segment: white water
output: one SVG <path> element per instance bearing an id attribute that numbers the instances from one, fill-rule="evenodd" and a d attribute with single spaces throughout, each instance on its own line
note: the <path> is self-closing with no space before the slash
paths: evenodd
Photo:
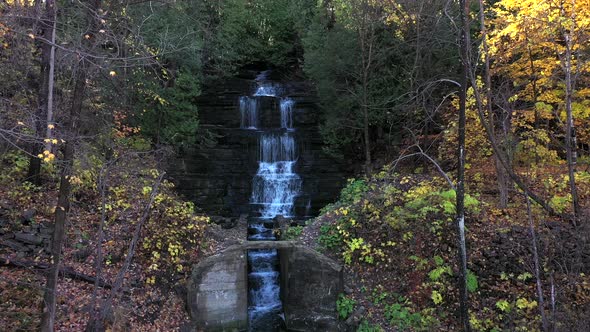
<path id="1" fill-rule="evenodd" d="M 260 217 L 249 221 L 249 234 L 248 239 L 253 241 L 268 240 L 276 240 L 271 228 L 264 226 L 277 216 L 292 217 L 294 213 L 294 202 L 301 189 L 302 182 L 300 177 L 294 171 L 297 160 L 297 148 L 293 132 L 293 113 L 295 102 L 289 98 L 277 98 L 286 91 L 279 85 L 268 83 L 260 83 L 253 97 L 240 97 L 241 127 L 247 129 L 256 129 L 260 126 L 258 116 L 259 108 L 258 97 L 276 97 L 279 104 L 281 120 L 281 128 L 288 131 L 281 133 L 273 132 L 269 130 L 261 133 L 259 137 L 258 170 L 253 179 L 253 186 L 251 200 L 252 206 L 257 208 Z M 248 256 L 250 269 L 249 278 L 249 315 L 251 331 L 277 331 L 280 324 L 282 308 L 280 297 L 280 290 L 278 260 L 278 254 L 276 250 L 250 250 Z M 266 73 L 259 75 L 260 80 L 266 79 Z"/>
<path id="2" fill-rule="evenodd" d="M 255 96 L 276 97 L 282 94 L 283 94 L 283 88 L 277 85 L 270 83 L 264 83 L 259 86 L 258 85 L 256 92 L 254 93 L 254 97 Z"/>
<path id="3" fill-rule="evenodd" d="M 292 171 L 295 161 L 279 161 L 271 163 L 263 162 L 260 163 L 258 172 L 253 181 L 253 189 L 252 202 L 261 206 L 260 213 L 262 218 L 273 218 L 278 215 L 289 217 L 293 216 L 293 204 L 296 196 L 299 192 L 301 188 L 301 180 L 299 176 Z"/>
<path id="4" fill-rule="evenodd" d="M 290 98 L 282 98 L 280 102 L 281 120 L 281 128 L 289 129 L 293 129 L 293 110 L 295 102 Z"/>
<path id="5" fill-rule="evenodd" d="M 241 128 L 246 129 L 257 129 L 259 125 L 258 114 L 258 99 L 245 96 L 241 96 L 239 100 L 239 108 L 241 115 Z"/>

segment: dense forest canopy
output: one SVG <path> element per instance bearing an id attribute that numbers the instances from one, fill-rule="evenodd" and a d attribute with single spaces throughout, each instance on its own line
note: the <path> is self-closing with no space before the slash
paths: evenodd
<path id="1" fill-rule="evenodd" d="M 198 101 L 204 90 L 250 70 L 272 70 L 285 80 L 307 80 L 317 96 L 324 153 L 348 164 L 356 173 L 335 205 L 326 207 L 316 223 L 322 223 L 319 242 L 357 271 L 390 271 L 393 279 L 424 278 L 426 282 L 408 286 L 395 295 L 388 285 L 370 284 L 375 312 L 362 321 L 359 330 L 401 329 L 528 330 L 583 330 L 590 314 L 588 239 L 590 225 L 590 0 L 206 0 L 194 1 L 8 0 L 0 3 L 0 201 L 2 209 L 0 228 L 20 233 L 28 224 L 4 223 L 32 205 L 48 205 L 35 213 L 55 224 L 44 292 L 44 311 L 22 320 L 17 328 L 54 330 L 57 289 L 61 260 L 71 258 L 73 228 L 77 241 L 96 257 L 87 269 L 96 272 L 96 285 L 85 317 L 72 320 L 91 329 L 101 330 L 124 282 L 126 270 L 133 269 L 145 287 L 171 287 L 190 273 L 188 267 L 205 247 L 207 217 L 192 203 L 184 202 L 163 177 L 167 159 L 216 144 L 216 136 L 200 126 Z M 509 272 L 470 263 L 469 255 L 501 261 L 494 248 L 482 250 L 483 237 L 512 232 L 525 238 L 527 271 Z M 349 293 L 339 301 L 338 310 L 344 320 L 352 313 L 355 301 Z M 89 220 L 93 227 L 72 226 L 67 217 L 74 214 Z M 98 294 L 100 273 L 111 279 L 111 291 Z M 407 255 L 396 262 L 401 266 L 411 261 L 414 271 L 392 268 L 397 255 Z M 144 293 L 146 297 L 159 297 L 165 288 Z M 440 245 L 428 252 L 423 241 Z M 131 244 L 115 247 L 115 237 Z M 159 213 L 159 225 L 148 216 Z M 134 255 L 141 267 L 131 266 Z M 2 257 L 8 267 L 11 259 Z"/>

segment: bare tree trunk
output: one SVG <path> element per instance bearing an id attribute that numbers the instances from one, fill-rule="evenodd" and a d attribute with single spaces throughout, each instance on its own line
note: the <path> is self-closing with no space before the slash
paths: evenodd
<path id="1" fill-rule="evenodd" d="M 97 237 L 95 271 L 98 280 L 100 277 L 102 270 L 102 262 L 103 258 L 102 247 L 102 243 L 104 239 L 104 228 L 106 220 L 106 195 L 108 175 L 108 165 L 104 165 L 100 172 L 98 184 L 101 197 L 101 217 Z M 99 284 L 95 283 L 91 299 L 90 310 L 90 320 L 93 321 L 98 319 L 98 314 L 96 306 Z"/>
<path id="2" fill-rule="evenodd" d="M 47 109 L 49 97 L 49 87 L 52 74 L 51 70 L 52 64 L 52 47 L 48 42 L 43 41 L 40 46 L 41 54 L 38 96 L 38 101 L 37 110 L 35 114 L 35 133 L 37 137 L 37 142 L 32 143 L 31 147 L 28 173 L 27 174 L 27 180 L 37 185 L 41 183 L 41 159 L 37 156 L 43 152 L 42 136 L 45 132 L 47 127 L 46 119 L 47 115 Z M 41 34 L 44 39 L 49 40 L 55 36 L 55 5 L 54 0 L 45 0 L 45 12 L 41 21 Z M 41 6 L 37 3 L 34 5 L 38 8 Z"/>
<path id="3" fill-rule="evenodd" d="M 365 150 L 365 170 L 367 174 L 371 174 L 371 149 L 369 127 L 369 99 L 368 101 L 369 86 L 368 88 L 370 72 L 372 68 L 374 35 L 374 29 L 371 25 L 369 14 L 370 9 L 367 1 L 362 1 L 361 5 L 362 15 L 363 15 L 359 33 L 361 53 L 361 74 L 362 94 L 361 107 L 363 115 L 363 130 Z"/>
<path id="4" fill-rule="evenodd" d="M 53 101 L 55 69 L 55 50 L 56 38 L 57 16 L 57 11 L 54 3 L 53 8 L 53 24 L 51 38 L 51 43 L 49 59 L 49 66 L 47 94 L 47 109 L 46 113 L 47 118 L 46 122 L 47 126 L 46 131 L 46 139 L 52 139 L 53 135 L 52 131 L 54 127 L 53 118 Z M 51 151 L 51 143 L 47 142 L 45 148 L 47 151 Z M 47 0 L 47 3 L 55 1 L 53 0 Z"/>
<path id="5" fill-rule="evenodd" d="M 76 81 L 69 118 L 69 136 L 65 143 L 63 161 L 58 198 L 55 215 L 55 221 L 52 239 L 51 254 L 51 258 L 52 265 L 50 273 L 48 274 L 44 297 L 43 310 L 41 325 L 42 331 L 47 332 L 53 332 L 55 316 L 55 307 L 58 273 L 61 261 L 61 253 L 65 231 L 65 226 L 68 210 L 69 212 L 71 186 L 69 179 L 73 172 L 74 147 L 75 133 L 84 96 L 85 84 L 85 68 L 79 68 L 78 77 Z"/>
<path id="6" fill-rule="evenodd" d="M 557 331 L 556 310 L 556 296 L 554 279 L 553 274 L 553 272 L 550 276 L 551 290 L 551 305 L 552 329 L 553 331 Z"/>
<path id="7" fill-rule="evenodd" d="M 75 153 L 75 141 L 77 136 L 78 124 L 80 117 L 85 94 L 88 65 L 87 59 L 82 58 L 76 71 L 76 75 L 74 88 L 69 116 L 67 117 L 65 126 L 67 138 L 65 143 L 63 155 L 63 160 L 57 206 L 56 206 L 54 230 L 52 235 L 51 258 L 52 266 L 48 275 L 45 289 L 41 325 L 42 332 L 53 332 L 55 323 L 55 307 L 58 276 L 61 260 L 61 252 L 66 231 L 65 226 L 67 215 L 70 205 L 70 199 L 71 185 L 69 180 L 73 172 L 73 164 Z M 94 39 L 91 34 L 95 29 L 95 19 L 93 15 L 98 9 L 100 5 L 100 0 L 92 0 L 89 4 L 87 16 L 87 23 L 90 31 L 87 38 L 82 38 L 82 45 L 88 47 L 92 44 Z"/>
<path id="8" fill-rule="evenodd" d="M 467 273 L 467 260 L 465 230 L 465 215 L 464 206 L 465 186 L 464 182 L 465 166 L 465 137 L 466 115 L 466 104 L 468 80 L 468 74 L 470 61 L 468 60 L 469 54 L 468 50 L 469 46 L 469 21 L 468 17 L 469 9 L 469 0 L 460 0 L 461 26 L 460 49 L 462 65 L 462 71 L 460 97 L 458 132 L 458 168 L 456 198 L 456 219 L 458 250 L 459 266 L 460 316 L 462 329 L 466 332 L 471 331 L 468 308 Z"/>
<path id="9" fill-rule="evenodd" d="M 487 30 L 485 24 L 485 8 L 483 0 L 479 0 L 480 12 L 479 10 L 480 27 L 482 38 L 482 43 L 484 55 L 484 71 L 485 81 L 486 103 L 489 119 L 489 124 L 491 128 L 492 134 L 495 138 L 496 136 L 494 115 L 493 111 L 492 100 L 490 64 L 489 53 L 487 41 Z M 508 187 L 510 183 L 499 159 L 498 155 L 494 153 L 495 168 L 497 177 L 497 181 L 499 192 L 499 206 L 503 209 L 507 208 L 508 202 Z"/>
<path id="10" fill-rule="evenodd" d="M 364 121 L 363 129 L 364 133 L 365 149 L 365 170 L 367 174 L 371 174 L 371 153 L 370 148 L 371 148 L 370 144 L 369 125 L 368 109 L 367 105 L 363 105 L 363 117 Z"/>
<path id="11" fill-rule="evenodd" d="M 576 224 L 579 217 L 580 217 L 581 211 L 575 178 L 577 159 L 577 141 L 576 137 L 572 111 L 573 83 L 571 63 L 572 57 L 572 42 L 570 32 L 564 32 L 565 41 L 566 41 L 564 65 L 565 79 L 565 98 L 566 120 L 566 133 L 565 138 L 566 152 L 569 180 L 570 192 L 572 197 L 573 217 Z"/>
<path id="12" fill-rule="evenodd" d="M 525 195 L 529 225 L 529 230 L 531 234 L 531 245 L 533 253 L 534 272 L 535 274 L 537 293 L 538 301 L 538 305 L 540 313 L 542 320 L 542 325 L 543 331 L 547 332 L 549 331 L 548 322 L 545 313 L 545 308 L 543 292 L 542 287 L 542 282 L 540 270 L 540 262 L 537 245 L 537 241 L 534 224 L 532 216 L 531 206 L 529 197 Z"/>

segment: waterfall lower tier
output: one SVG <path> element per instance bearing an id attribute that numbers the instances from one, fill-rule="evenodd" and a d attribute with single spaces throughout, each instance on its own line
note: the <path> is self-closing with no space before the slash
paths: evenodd
<path id="1" fill-rule="evenodd" d="M 250 250 L 248 253 L 248 260 L 251 271 L 248 276 L 249 289 L 249 325 L 250 331 L 271 331 L 279 329 L 282 321 L 281 315 L 282 305 L 279 294 L 280 293 L 278 265 L 278 253 L 276 249 L 262 249 L 260 250 Z"/>
<path id="2" fill-rule="evenodd" d="M 299 176 L 292 172 L 294 161 L 285 161 L 272 163 L 260 162 L 259 170 L 253 181 L 253 185 L 252 204 L 260 207 L 259 213 L 261 217 L 272 218 L 278 215 L 289 217 L 293 215 L 293 209 L 295 198 L 300 191 L 301 187 L 301 180 Z"/>
<path id="3" fill-rule="evenodd" d="M 279 268 L 278 253 L 276 249 L 260 249 L 248 251 L 248 258 L 249 272 L 248 276 L 249 292 L 248 310 L 249 312 L 249 331 L 276 331 L 280 328 L 282 321 L 282 303 L 280 297 Z M 253 218 L 249 221 L 248 234 L 249 232 L 248 240 L 253 241 L 261 241 L 276 240 L 272 227 L 272 219 L 262 218 Z"/>

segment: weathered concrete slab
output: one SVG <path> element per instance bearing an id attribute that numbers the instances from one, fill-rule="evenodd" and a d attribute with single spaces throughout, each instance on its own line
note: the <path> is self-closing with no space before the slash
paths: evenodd
<path id="1" fill-rule="evenodd" d="M 247 261 L 245 251 L 241 250 L 227 250 L 220 254 L 209 257 L 194 267 L 188 287 L 188 307 L 194 329 L 201 331 L 247 331 L 248 318 L 247 309 L 248 304 L 247 299 L 248 286 L 247 279 Z"/>
<path id="2" fill-rule="evenodd" d="M 287 328 L 291 331 L 305 331 L 309 332 L 318 331 L 342 331 L 336 309 L 336 303 L 339 294 L 343 292 L 343 268 L 331 259 L 315 251 L 303 246 L 298 245 L 279 250 L 281 269 L 281 284 L 283 307 Z"/>

